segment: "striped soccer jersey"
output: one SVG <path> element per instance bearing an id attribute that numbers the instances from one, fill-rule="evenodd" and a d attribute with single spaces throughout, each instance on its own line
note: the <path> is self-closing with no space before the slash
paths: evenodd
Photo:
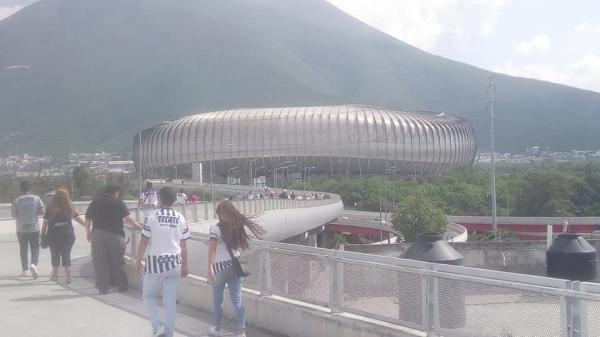
<path id="1" fill-rule="evenodd" d="M 217 241 L 217 246 L 215 258 L 212 265 L 213 271 L 215 274 L 220 272 L 232 266 L 232 263 L 230 255 L 226 245 L 222 238 L 222 234 L 220 228 L 218 224 L 211 226 L 209 230 L 209 239 Z M 232 250 L 233 256 L 240 257 L 240 252 L 236 249 Z"/>
<path id="2" fill-rule="evenodd" d="M 179 213 L 169 208 L 161 208 L 153 212 L 147 217 L 142 231 L 142 235 L 150 240 L 146 253 L 147 254 L 144 272 L 151 274 L 163 273 L 179 267 L 182 263 L 180 242 L 189 238 L 191 233 L 183 216 Z"/>

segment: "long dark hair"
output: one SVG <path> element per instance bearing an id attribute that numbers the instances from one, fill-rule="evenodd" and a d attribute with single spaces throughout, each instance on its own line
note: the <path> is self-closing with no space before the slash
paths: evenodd
<path id="1" fill-rule="evenodd" d="M 48 208 L 48 213 L 50 220 L 57 216 L 68 217 L 70 218 L 74 216 L 76 212 L 69 195 L 69 193 L 65 188 L 60 188 L 55 191 L 55 195 L 53 196 L 50 204 Z"/>
<path id="2" fill-rule="evenodd" d="M 222 235 L 222 237 L 227 246 L 233 249 L 240 249 L 244 250 L 249 248 L 249 243 L 250 237 L 244 228 L 248 228 L 252 235 L 260 240 L 266 231 L 259 225 L 254 222 L 248 217 L 240 213 L 230 201 L 226 200 L 220 203 L 217 207 L 216 212 L 219 219 L 219 225 Z"/>

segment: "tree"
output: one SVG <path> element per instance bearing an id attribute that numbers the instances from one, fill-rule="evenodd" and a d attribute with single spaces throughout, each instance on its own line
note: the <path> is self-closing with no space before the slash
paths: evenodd
<path id="1" fill-rule="evenodd" d="M 526 175 L 526 183 L 520 196 L 518 202 L 517 212 L 519 216 L 556 216 L 558 211 L 567 215 L 574 215 L 576 208 L 572 200 L 578 178 L 571 174 L 557 171 L 549 171 L 547 172 L 533 172 Z"/>
<path id="2" fill-rule="evenodd" d="M 347 244 L 347 241 L 345 235 L 341 233 L 335 233 L 333 236 L 333 240 L 335 249 L 338 250 L 343 246 Z"/>
<path id="3" fill-rule="evenodd" d="M 414 242 L 418 234 L 440 234 L 444 233 L 447 227 L 447 220 L 442 208 L 434 206 L 432 202 L 427 199 L 421 191 L 415 194 L 404 198 L 396 209 L 393 215 L 392 222 L 394 228 L 401 233 L 407 242 Z"/>
<path id="4" fill-rule="evenodd" d="M 95 182 L 88 168 L 82 165 L 79 165 L 73 169 L 72 175 L 73 185 L 73 189 L 72 194 L 78 199 L 84 196 L 92 196 L 95 192 Z"/>

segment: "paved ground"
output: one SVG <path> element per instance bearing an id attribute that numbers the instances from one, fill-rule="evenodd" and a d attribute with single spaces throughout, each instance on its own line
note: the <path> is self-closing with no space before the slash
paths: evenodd
<path id="1" fill-rule="evenodd" d="M 99 295 L 93 284 L 93 271 L 89 256 L 89 243 L 82 238 L 83 230 L 78 228 L 78 237 L 73 252 L 73 283 L 67 286 L 63 280 L 52 282 L 48 280 L 50 272 L 50 258 L 48 249 L 40 251 L 40 276 L 38 280 L 16 277 L 21 272 L 14 223 L 10 221 L 0 221 L 0 304 L 0 336 L 39 337 L 73 337 L 77 336 L 96 337 L 127 337 L 150 336 L 150 325 L 146 318 L 139 292 L 132 290 L 126 293 L 112 292 L 106 295 Z M 177 336 L 206 336 L 212 319 L 210 313 L 179 306 L 177 321 Z M 271 334 L 250 329 L 247 336 L 275 337 Z M 227 322 L 225 327 L 231 327 L 233 322 Z"/>

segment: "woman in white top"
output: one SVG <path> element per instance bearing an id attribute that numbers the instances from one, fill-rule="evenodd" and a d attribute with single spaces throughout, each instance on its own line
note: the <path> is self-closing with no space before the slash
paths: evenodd
<path id="1" fill-rule="evenodd" d="M 214 314 L 214 326 L 210 332 L 210 336 L 221 336 L 221 327 L 223 312 L 223 293 L 226 284 L 229 289 L 232 304 L 235 310 L 237 325 L 237 332 L 232 336 L 245 337 L 245 314 L 241 289 L 242 277 L 237 274 L 232 262 L 232 255 L 236 258 L 240 256 L 240 250 L 248 249 L 250 237 L 244 228 L 249 229 L 253 236 L 260 239 L 264 233 L 264 229 L 239 212 L 230 201 L 223 201 L 218 206 L 216 210 L 219 221 L 217 225 L 212 225 L 209 232 L 210 242 L 208 260 L 208 279 L 213 288 Z"/>

